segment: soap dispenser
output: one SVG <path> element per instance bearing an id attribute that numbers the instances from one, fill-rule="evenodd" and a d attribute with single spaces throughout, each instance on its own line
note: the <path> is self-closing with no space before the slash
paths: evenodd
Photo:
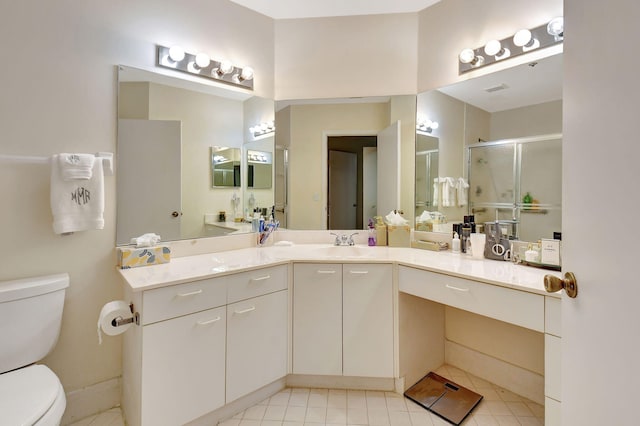
<path id="1" fill-rule="evenodd" d="M 455 232 L 454 235 L 452 242 L 452 252 L 455 253 L 460 253 L 461 242 L 459 238 L 459 236 L 457 232 Z"/>

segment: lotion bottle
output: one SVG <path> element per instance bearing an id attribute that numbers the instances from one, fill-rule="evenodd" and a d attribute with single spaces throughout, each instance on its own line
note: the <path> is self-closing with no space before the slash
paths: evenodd
<path id="1" fill-rule="evenodd" d="M 460 241 L 458 233 L 454 233 L 454 236 L 452 242 L 452 252 L 455 253 L 460 253 L 461 241 Z"/>

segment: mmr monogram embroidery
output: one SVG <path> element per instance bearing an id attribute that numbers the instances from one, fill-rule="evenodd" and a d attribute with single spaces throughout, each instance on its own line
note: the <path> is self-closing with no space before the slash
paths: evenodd
<path id="1" fill-rule="evenodd" d="M 87 204 L 90 200 L 90 192 L 89 190 L 84 188 L 85 187 L 80 187 L 71 193 L 71 200 L 76 202 L 79 205 L 83 205 Z"/>

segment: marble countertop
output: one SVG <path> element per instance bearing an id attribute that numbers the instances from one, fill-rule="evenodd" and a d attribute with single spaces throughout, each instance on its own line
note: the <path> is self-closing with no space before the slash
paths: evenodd
<path id="1" fill-rule="evenodd" d="M 545 270 L 507 262 L 484 259 L 474 259 L 469 256 L 448 251 L 438 252 L 411 248 L 381 247 L 369 247 L 365 245 L 345 246 L 339 247 L 328 244 L 295 244 L 288 246 L 253 247 L 173 258 L 171 263 L 120 270 L 121 275 L 134 292 L 244 271 L 294 262 L 345 263 L 392 263 L 472 280 L 538 294 L 561 297 L 560 293 L 549 294 L 544 289 L 543 279 L 546 274 L 561 276 L 559 272 Z"/>

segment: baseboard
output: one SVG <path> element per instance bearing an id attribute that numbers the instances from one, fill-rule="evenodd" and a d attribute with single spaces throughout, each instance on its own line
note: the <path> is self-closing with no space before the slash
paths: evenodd
<path id="1" fill-rule="evenodd" d="M 544 406 L 544 376 L 479 352 L 447 340 L 445 344 L 445 363 L 458 368 L 531 400 Z"/>
<path id="2" fill-rule="evenodd" d="M 296 374 L 289 374 L 286 379 L 286 383 L 288 387 L 322 388 L 341 389 L 381 390 L 386 391 L 394 391 L 396 387 L 396 382 L 394 378 L 380 378 L 358 377 L 336 376 L 306 375 Z"/>
<path id="3" fill-rule="evenodd" d="M 208 426 L 215 425 L 224 420 L 231 418 L 236 414 L 245 410 L 261 402 L 285 388 L 286 384 L 285 378 L 283 377 L 253 392 L 227 404 L 220 408 L 197 419 L 187 424 L 187 426 Z"/>
<path id="4" fill-rule="evenodd" d="M 110 409 L 120 405 L 121 391 L 121 377 L 111 379 L 84 388 L 66 393 L 66 408 L 60 425 L 67 425 L 88 417 Z"/>

